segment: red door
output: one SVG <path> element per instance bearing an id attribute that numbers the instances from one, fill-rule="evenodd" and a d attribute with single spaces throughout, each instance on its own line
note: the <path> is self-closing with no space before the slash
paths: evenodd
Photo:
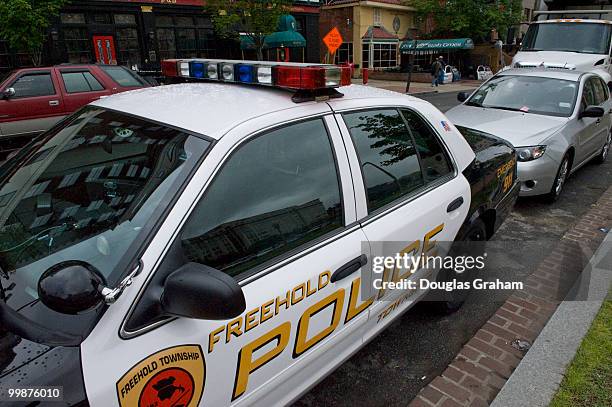
<path id="1" fill-rule="evenodd" d="M 96 62 L 102 64 L 110 64 L 115 65 L 117 64 L 116 57 L 116 52 L 115 47 L 114 40 L 112 36 L 93 36 L 94 47 L 95 51 L 96 58 Z"/>

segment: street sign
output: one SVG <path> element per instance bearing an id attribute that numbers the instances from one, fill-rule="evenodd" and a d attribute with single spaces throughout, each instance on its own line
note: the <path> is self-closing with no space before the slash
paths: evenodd
<path id="1" fill-rule="evenodd" d="M 330 54 L 334 54 L 343 42 L 342 36 L 336 26 L 324 36 L 323 41 L 327 48 Z"/>

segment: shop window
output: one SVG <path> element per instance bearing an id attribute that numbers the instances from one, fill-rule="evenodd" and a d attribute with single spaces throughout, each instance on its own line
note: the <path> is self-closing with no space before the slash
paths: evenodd
<path id="1" fill-rule="evenodd" d="M 172 26 L 174 25 L 173 20 L 171 16 L 167 16 L 159 15 L 155 17 L 155 22 L 157 27 L 164 26 Z"/>
<path id="2" fill-rule="evenodd" d="M 138 38 L 138 32 L 136 28 L 118 28 L 116 31 L 117 44 L 118 56 L 117 56 L 119 64 L 129 66 L 141 64 L 140 57 L 140 50 Z"/>
<path id="3" fill-rule="evenodd" d="M 397 44 L 393 43 L 391 44 L 387 44 L 383 43 L 379 44 L 375 43 L 374 46 L 374 53 L 373 60 L 374 68 L 378 68 L 395 67 L 397 64 Z"/>
<path id="4" fill-rule="evenodd" d="M 344 43 L 340 46 L 336 52 L 335 57 L 335 64 L 352 63 L 353 61 L 353 43 Z"/>
<path id="5" fill-rule="evenodd" d="M 174 29 L 168 28 L 157 28 L 157 38 L 159 50 L 159 59 L 170 59 L 176 57 L 176 45 Z"/>
<path id="6" fill-rule="evenodd" d="M 213 29 L 213 25 L 211 19 L 206 17 L 196 17 L 196 25 L 200 28 L 206 28 Z"/>
<path id="7" fill-rule="evenodd" d="M 114 16 L 114 20 L 115 24 L 120 25 L 136 25 L 136 22 L 135 15 L 131 14 L 115 14 Z"/>
<path id="8" fill-rule="evenodd" d="M 369 68 L 369 44 L 367 43 L 362 43 L 362 68 Z"/>
<path id="9" fill-rule="evenodd" d="M 64 41 L 69 63 L 89 63 L 92 59 L 90 39 L 86 28 L 64 28 L 63 31 Z"/>
<path id="10" fill-rule="evenodd" d="M 177 56 L 180 58 L 190 58 L 197 57 L 196 33 L 195 29 L 176 29 L 176 42 L 178 54 Z"/>
<path id="11" fill-rule="evenodd" d="M 198 56 L 205 58 L 212 58 L 216 57 L 215 41 L 213 29 L 197 29 L 198 37 L 198 46 L 200 55 Z"/>
<path id="12" fill-rule="evenodd" d="M 110 24 L 112 23 L 111 16 L 110 14 L 102 13 L 97 13 L 95 14 L 90 14 L 89 13 L 88 18 L 91 24 Z"/>
<path id="13" fill-rule="evenodd" d="M 85 15 L 82 13 L 61 13 L 60 16 L 60 20 L 62 24 L 85 24 Z"/>
<path id="14" fill-rule="evenodd" d="M 184 27 L 185 26 L 193 26 L 194 24 L 193 18 L 192 17 L 182 16 L 178 16 L 176 17 L 175 18 L 175 25 L 178 26 Z"/>

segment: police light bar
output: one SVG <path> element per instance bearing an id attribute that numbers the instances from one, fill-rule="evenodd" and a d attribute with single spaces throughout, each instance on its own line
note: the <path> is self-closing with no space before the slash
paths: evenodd
<path id="1" fill-rule="evenodd" d="M 351 84 L 351 72 L 350 67 L 342 67 L 334 65 L 324 64 L 293 63 L 279 62 L 206 59 L 169 59 L 161 61 L 161 68 L 164 76 L 172 78 L 199 79 L 226 82 L 252 84 L 297 90 L 306 90 L 310 91 L 335 88 Z"/>

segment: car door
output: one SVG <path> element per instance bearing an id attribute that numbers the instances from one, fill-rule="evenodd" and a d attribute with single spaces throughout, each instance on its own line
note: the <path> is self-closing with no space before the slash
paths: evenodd
<path id="1" fill-rule="evenodd" d="M 574 167 L 581 164 L 592 156 L 603 144 L 604 139 L 610 126 L 605 126 L 606 118 L 600 118 L 584 117 L 577 120 L 578 129 L 577 136 L 576 161 Z M 590 106 L 599 106 L 604 107 L 605 100 L 602 94 L 603 89 L 600 89 L 597 77 L 593 76 L 588 76 L 584 82 L 580 100 L 579 113 Z"/>
<path id="2" fill-rule="evenodd" d="M 65 110 L 70 113 L 75 111 L 87 104 L 98 99 L 103 96 L 109 95 L 112 93 L 102 81 L 95 77 L 93 73 L 88 68 L 59 68 L 58 73 L 64 94 Z"/>
<path id="3" fill-rule="evenodd" d="M 56 85 L 56 79 L 54 73 L 51 69 L 30 70 L 20 73 L 7 83 L 6 88 L 1 90 L 3 92 L 10 88 L 14 89 L 15 94 L 11 97 L 0 100 L 0 133 L 4 136 L 26 136 L 35 135 L 48 129 L 66 115 L 65 107 L 61 95 L 60 90 Z"/>
<path id="4" fill-rule="evenodd" d="M 339 118 L 345 126 L 343 132 L 346 144 L 354 146 L 351 163 L 353 174 L 357 174 L 355 183 L 357 200 L 368 204 L 358 206 L 358 218 L 371 246 L 372 265 L 369 279 L 364 275 L 363 295 L 374 301 L 370 309 L 365 341 L 369 340 L 416 300 L 423 290 L 399 289 L 389 291 L 380 286 L 380 281 L 413 280 L 423 278 L 430 279 L 434 277 L 429 270 L 411 270 L 386 267 L 381 259 L 406 253 L 411 255 L 443 253 L 448 242 L 453 240 L 466 217 L 470 202 L 470 188 L 466 179 L 459 173 L 441 139 L 429 121 L 412 109 L 405 107 L 388 107 L 374 109 L 343 112 Z"/>
<path id="5" fill-rule="evenodd" d="M 369 255 L 369 246 L 355 218 L 355 203 L 348 161 L 339 131 L 332 117 L 320 117 L 290 123 L 256 134 L 234 146 L 224 138 L 214 146 L 202 167 L 214 169 L 215 173 L 188 216 L 188 220 L 178 230 L 170 247 L 162 253 L 164 257 L 129 313 L 123 329 L 123 339 L 91 334 L 83 348 L 84 374 L 91 406 L 109 406 L 111 394 L 118 394 L 112 405 L 133 406 L 140 400 L 154 401 L 158 393 L 155 391 L 168 384 L 168 390 L 178 388 L 166 400 L 184 405 L 285 405 L 359 347 L 367 318 L 367 305 L 359 299 L 359 270 L 363 256 Z M 179 262 L 189 261 L 216 267 L 239 281 L 246 299 L 246 311 L 232 320 L 165 319 L 146 305 L 149 298 L 159 298 L 159 286 Z M 202 174 L 196 174 L 193 183 L 203 182 Z M 111 377 L 102 377 L 99 372 L 112 372 Z M 104 336 L 104 324 L 96 328 Z"/>

